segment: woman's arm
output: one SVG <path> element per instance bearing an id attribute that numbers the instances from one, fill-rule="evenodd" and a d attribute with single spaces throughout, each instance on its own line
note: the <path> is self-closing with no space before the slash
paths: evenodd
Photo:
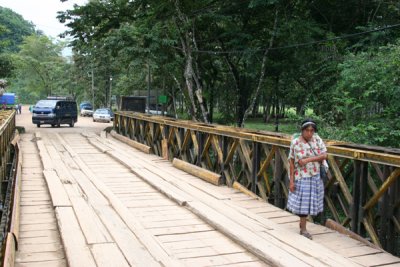
<path id="1" fill-rule="evenodd" d="M 290 183 L 289 188 L 291 192 L 294 192 L 295 191 L 294 178 L 294 160 L 292 157 L 290 160 L 289 158 L 290 168 Z"/>
<path id="2" fill-rule="evenodd" d="M 302 166 L 306 165 L 307 163 L 314 162 L 320 162 L 327 159 L 327 155 L 326 153 L 322 153 L 322 154 L 316 156 L 312 156 L 307 158 L 300 159 L 299 161 L 299 165 Z"/>

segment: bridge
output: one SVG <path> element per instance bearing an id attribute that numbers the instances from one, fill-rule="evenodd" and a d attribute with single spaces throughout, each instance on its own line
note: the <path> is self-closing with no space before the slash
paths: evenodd
<path id="1" fill-rule="evenodd" d="M 320 221 L 327 221 L 325 225 L 310 223 L 308 227 L 314 238 L 310 240 L 298 235 L 298 217 L 284 210 L 287 194 L 286 173 L 288 169 L 287 150 L 290 140 L 288 136 L 178 120 L 141 114 L 118 112 L 115 116 L 113 131 L 101 131 L 108 125 L 91 122 L 89 118 L 81 118 L 74 128 L 34 128 L 30 121 L 30 114 L 25 110 L 21 116 L 11 111 L 2 111 L 0 138 L 2 193 L 2 266 L 400 266 L 399 250 L 400 154 L 396 149 L 369 147 L 327 140 L 330 168 L 325 200 L 326 211 Z M 16 133 L 16 126 L 25 126 L 26 133 Z"/>

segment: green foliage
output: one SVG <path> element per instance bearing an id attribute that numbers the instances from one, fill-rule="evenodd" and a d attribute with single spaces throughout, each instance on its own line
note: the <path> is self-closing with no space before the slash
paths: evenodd
<path id="1" fill-rule="evenodd" d="M 14 77 L 11 81 L 10 91 L 16 92 L 19 96 L 22 103 L 34 103 L 39 99 L 51 95 L 62 95 L 71 94 L 71 85 L 69 73 L 71 67 L 61 55 L 63 44 L 54 44 L 47 36 L 30 35 L 32 36 L 25 37 L 18 53 L 12 56 L 12 60 L 16 68 L 14 73 Z"/>
<path id="2" fill-rule="evenodd" d="M 384 46 L 377 49 L 355 54 L 351 53 L 347 55 L 343 63 L 339 65 L 340 77 L 334 91 L 334 100 L 337 108 L 333 114 L 337 121 L 345 130 L 347 138 L 353 141 L 371 144 L 399 147 L 398 135 L 400 128 L 399 120 L 400 100 L 399 59 L 400 51 L 400 46 L 396 44 Z"/>
<path id="3" fill-rule="evenodd" d="M 18 51 L 18 47 L 22 42 L 24 37 L 30 35 L 34 33 L 34 25 L 28 21 L 24 20 L 22 16 L 12 11 L 11 9 L 7 8 L 0 7 L 0 53 L 5 51 L 14 52 Z"/>
<path id="4" fill-rule="evenodd" d="M 396 1 L 325 1 L 235 0 L 231 2 L 210 0 L 188 1 L 123 0 L 119 1 L 91 1 L 86 5 L 59 14 L 59 19 L 71 28 L 67 33 L 73 36 L 75 74 L 81 84 L 79 95 L 85 97 L 91 95 L 90 79 L 86 73 L 95 72 L 95 96 L 97 105 L 105 105 L 109 96 L 109 76 L 113 77 L 113 94 L 131 94 L 135 91 L 146 89 L 149 81 L 148 72 L 151 68 L 150 88 L 158 88 L 171 98 L 169 113 L 175 113 L 175 105 L 182 96 L 185 110 L 185 117 L 200 117 L 191 111 L 199 107 L 199 103 L 191 100 L 188 88 L 188 58 L 192 61 L 191 70 L 199 75 L 194 83 L 201 91 L 212 119 L 219 123 L 240 124 L 245 111 L 254 99 L 261 109 L 259 116 L 270 122 L 279 117 L 291 123 L 307 116 L 306 111 L 311 109 L 321 125 L 321 135 L 326 138 L 338 139 L 379 145 L 398 146 L 398 61 L 398 49 L 396 43 L 400 33 L 395 30 L 380 31 L 347 38 L 334 38 L 349 34 L 371 30 L 387 25 L 396 24 L 400 12 Z M 262 70 L 263 55 L 271 40 L 273 49 L 266 53 L 266 64 Z M 260 92 L 258 96 L 253 93 L 260 84 Z M 323 39 L 333 39 L 325 42 L 315 42 Z M 266 79 L 260 79 L 264 70 Z"/>
<path id="5" fill-rule="evenodd" d="M 18 46 L 22 43 L 23 38 L 34 33 L 34 26 L 30 23 L 26 21 L 18 14 L 7 8 L 0 7 L 0 78 L 6 78 L 11 77 L 15 68 L 13 62 L 11 53 L 15 52 L 19 50 Z"/>

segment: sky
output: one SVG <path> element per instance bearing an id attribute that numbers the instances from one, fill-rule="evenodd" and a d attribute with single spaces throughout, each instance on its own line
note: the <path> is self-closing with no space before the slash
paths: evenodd
<path id="1" fill-rule="evenodd" d="M 46 35 L 55 38 L 61 33 L 68 29 L 56 20 L 57 11 L 62 11 L 73 8 L 73 4 L 83 5 L 87 3 L 87 0 L 69 0 L 63 3 L 59 0 L 0 0 L 0 6 L 10 8 L 15 12 L 23 16 L 25 20 L 30 21 L 35 25 L 36 25 L 36 29 L 43 31 Z"/>

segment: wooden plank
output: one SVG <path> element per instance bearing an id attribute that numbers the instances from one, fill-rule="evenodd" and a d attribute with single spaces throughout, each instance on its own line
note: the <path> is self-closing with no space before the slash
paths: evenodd
<path id="1" fill-rule="evenodd" d="M 92 172 L 84 164 L 79 157 L 74 157 L 74 160 L 100 192 L 103 194 L 116 210 L 121 217 L 128 226 L 140 239 L 155 256 L 155 258 L 169 265 L 173 262 L 176 264 L 169 256 L 165 254 L 155 241 L 149 235 L 131 214 L 129 211 L 115 196 L 102 182 L 95 178 Z M 130 255 L 136 246 L 136 253 L 142 254 L 141 257 L 130 257 L 129 263 L 139 264 L 143 266 L 150 264 L 157 264 L 150 255 L 146 253 L 140 253 L 140 250 L 143 250 L 139 244 L 134 244 L 133 242 L 140 243 L 135 239 L 127 240 L 125 231 L 120 231 L 125 227 L 123 223 L 118 221 L 111 222 L 112 215 L 103 213 L 108 210 L 103 207 L 99 209 L 95 207 L 99 216 L 101 217 L 104 224 L 108 227 L 110 232 L 110 227 L 114 228 L 117 224 L 122 225 L 113 231 L 109 233 L 120 240 L 125 246 L 125 256 Z M 81 179 L 76 179 L 79 184 L 83 180 L 83 176 Z M 87 184 L 84 190 L 89 186 Z"/>
<path id="2" fill-rule="evenodd" d="M 40 158 L 41 156 L 41 161 L 43 165 L 43 170 L 50 171 L 54 169 L 51 158 L 49 156 L 46 148 L 43 142 L 44 141 L 38 140 L 36 143 L 39 150 Z"/>
<path id="3" fill-rule="evenodd" d="M 328 228 L 332 229 L 339 232 L 340 233 L 350 237 L 356 240 L 365 244 L 366 245 L 371 247 L 382 251 L 382 249 L 370 242 L 364 238 L 351 231 L 344 227 L 340 224 L 330 219 L 328 219 L 325 224 Z"/>
<path id="4" fill-rule="evenodd" d="M 76 185 L 69 184 L 65 186 L 72 204 L 74 211 L 78 220 L 83 233 L 86 239 L 87 244 L 91 244 L 106 243 L 113 242 L 112 238 L 109 234 L 107 230 L 100 220 L 95 212 L 91 207 L 88 202 L 89 201 L 84 199 L 85 195 L 82 193 L 79 195 L 78 189 Z"/>
<path id="5" fill-rule="evenodd" d="M 29 267 L 66 267 L 67 265 L 67 263 L 65 259 L 61 259 L 59 260 L 44 261 L 38 262 L 29 262 Z M 23 262 L 19 263 L 17 262 L 15 265 L 15 267 L 26 267 L 27 265 L 27 264 Z"/>
<path id="6" fill-rule="evenodd" d="M 245 266 L 246 263 L 251 263 L 258 260 L 256 257 L 245 253 L 236 253 L 234 254 L 230 254 L 229 257 L 211 256 L 207 257 L 203 257 L 184 259 L 184 263 L 188 266 L 219 266 L 217 265 L 224 266 L 229 266 L 233 263 L 238 263 L 239 265 L 237 266 Z M 265 264 L 263 265 L 260 266 L 269 266 Z"/>
<path id="7" fill-rule="evenodd" d="M 281 226 L 274 223 L 270 220 L 265 219 L 258 215 L 251 212 L 245 208 L 238 207 L 226 200 L 226 203 L 235 208 L 241 213 L 257 221 L 270 228 L 272 230 L 263 231 L 262 235 L 270 242 L 274 243 L 279 239 L 282 243 L 280 244 L 293 244 L 296 250 L 300 251 L 306 255 L 312 255 L 316 259 L 317 259 L 321 262 L 328 263 L 333 265 L 344 264 L 345 266 L 353 264 L 349 261 L 348 261 L 339 255 L 335 253 L 330 251 L 323 247 L 315 244 L 306 240 L 300 235 L 295 235 Z M 290 248 L 285 246 L 287 251 L 294 251 L 291 253 L 297 253 Z M 267 235 L 270 235 L 274 238 L 269 238 Z M 298 223 L 298 218 L 296 220 Z"/>
<path id="8" fill-rule="evenodd" d="M 36 224 L 21 224 L 20 227 L 20 232 L 25 231 L 30 231 L 46 229 L 53 230 L 53 229 L 57 229 L 57 224 L 53 223 L 40 223 Z"/>
<path id="9" fill-rule="evenodd" d="M 155 215 L 143 215 L 139 214 L 136 216 L 140 217 L 140 221 L 142 221 L 146 226 L 147 224 L 147 222 L 155 222 L 172 221 L 176 221 L 193 219 L 197 219 L 198 217 L 187 211 L 186 213 L 178 214 L 172 214 L 164 215 L 160 214 L 158 215 L 155 211 Z M 185 208 L 184 211 L 186 211 Z"/>
<path id="10" fill-rule="evenodd" d="M 288 216 L 276 218 L 270 218 L 272 219 L 269 219 L 275 223 L 280 224 L 282 224 L 299 221 L 299 220 L 298 216 L 292 215 L 293 216 Z"/>
<path id="11" fill-rule="evenodd" d="M 34 244 L 37 246 L 41 246 L 42 244 L 46 244 L 59 243 L 60 241 L 58 237 L 58 239 L 54 239 L 53 237 L 46 236 L 44 237 L 36 237 L 20 239 L 18 245 L 23 244 Z M 56 226 L 56 223 L 52 224 Z"/>
<path id="12" fill-rule="evenodd" d="M 285 266 L 309 266 L 301 258 L 301 260 L 289 254 L 281 248 L 271 244 L 253 232 L 245 228 L 240 226 L 227 217 L 224 216 L 202 203 L 198 202 L 190 202 L 189 209 L 201 218 L 218 229 L 239 244 L 243 246 L 266 262 L 272 265 Z"/>
<path id="13" fill-rule="evenodd" d="M 48 217 L 40 217 L 36 215 L 32 214 L 29 217 L 28 215 L 23 218 L 21 218 L 20 226 L 27 224 L 37 224 L 52 223 L 56 221 L 56 220 L 54 216 Z"/>
<path id="14" fill-rule="evenodd" d="M 49 205 L 41 205 L 29 206 L 25 206 L 21 207 L 20 212 L 22 214 L 34 214 L 41 213 L 54 212 L 54 211 L 51 204 Z"/>
<path id="15" fill-rule="evenodd" d="M 241 192 L 253 198 L 254 198 L 258 199 L 259 197 L 251 191 L 249 190 L 245 187 L 236 181 L 235 181 L 232 186 L 235 190 L 236 189 Z"/>
<path id="16" fill-rule="evenodd" d="M 155 164 L 154 161 L 143 159 L 142 162 L 142 166 L 148 170 L 154 173 L 158 174 L 162 173 L 171 175 L 178 179 L 182 182 L 187 183 L 191 185 L 217 199 L 224 200 L 229 199 L 229 197 L 225 196 L 219 192 L 215 189 L 213 184 L 207 183 L 202 180 L 199 180 L 198 178 L 178 169 L 172 166 L 171 162 L 166 162 L 162 164 Z M 131 155 L 125 159 L 128 160 L 134 160 Z M 156 171 L 156 169 L 160 170 L 162 166 L 162 171 Z"/>
<path id="17" fill-rule="evenodd" d="M 364 244 L 358 241 L 345 236 L 336 232 L 332 233 L 328 233 L 323 235 L 318 235 L 314 236 L 314 240 L 319 243 L 323 243 L 326 247 L 331 249 L 335 251 L 339 249 L 347 248 L 351 248 L 355 247 L 364 246 Z"/>
<path id="18" fill-rule="evenodd" d="M 18 247 L 19 251 L 22 251 L 28 253 L 41 252 L 52 251 L 56 251 L 63 250 L 63 247 L 60 242 L 53 242 L 55 243 L 39 244 L 41 245 L 33 244 L 19 244 Z"/>
<path id="19" fill-rule="evenodd" d="M 124 255 L 129 264 L 133 266 L 161 266 L 149 253 L 147 249 L 142 245 L 132 232 L 117 214 L 114 210 L 107 206 L 105 207 L 99 207 L 95 208 L 99 216 L 109 231 L 111 235 Z"/>
<path id="20" fill-rule="evenodd" d="M 66 254 L 69 267 L 92 266 L 97 266 L 86 243 L 83 234 L 81 230 L 77 219 L 72 208 L 73 207 L 56 207 L 56 214 Z"/>
<path id="21" fill-rule="evenodd" d="M 67 194 L 65 191 L 63 186 L 60 180 L 55 171 L 43 171 L 44 176 L 46 180 L 52 200 L 52 203 L 54 207 L 67 207 L 71 206 L 71 204 Z"/>
<path id="22" fill-rule="evenodd" d="M 165 195 L 169 198 L 175 201 L 180 205 L 183 206 L 189 201 L 193 198 L 186 194 L 183 194 L 183 192 L 178 192 L 177 188 L 165 181 L 160 177 L 152 172 L 149 171 L 145 169 L 132 169 L 133 172 L 141 177 L 150 184 L 156 188 L 157 188 L 157 190 Z"/>
<path id="23" fill-rule="evenodd" d="M 356 262 L 363 265 L 368 266 L 379 266 L 384 265 L 395 264 L 400 265 L 400 258 L 399 258 L 387 253 L 380 253 L 382 254 L 378 254 L 378 256 L 374 254 L 373 255 L 369 255 L 353 257 L 351 259 Z"/>
<path id="24" fill-rule="evenodd" d="M 280 211 L 278 211 L 266 213 L 258 213 L 258 215 L 262 216 L 262 217 L 270 219 L 275 218 L 279 218 L 284 217 L 293 216 L 293 214 L 282 210 Z M 296 219 L 298 219 L 297 217 Z"/>
<path id="25" fill-rule="evenodd" d="M 49 261 L 60 260 L 64 259 L 64 254 L 62 250 L 58 250 L 60 251 L 54 251 L 48 252 L 50 251 L 42 252 L 28 253 L 20 252 L 18 253 L 18 257 L 16 260 L 19 262 L 44 262 Z"/>
<path id="26" fill-rule="evenodd" d="M 149 154 L 151 153 L 151 147 L 147 146 L 132 140 L 126 137 L 116 133 L 115 131 L 111 131 L 110 135 L 117 139 L 143 152 Z"/>
<path id="27" fill-rule="evenodd" d="M 173 242 L 190 241 L 194 240 L 211 239 L 226 238 L 225 236 L 217 231 L 213 230 L 210 231 L 198 232 L 179 234 L 181 235 L 166 235 L 158 236 L 157 239 L 164 244 L 170 243 Z"/>
<path id="28" fill-rule="evenodd" d="M 57 230 L 38 230 L 34 231 L 22 231 L 20 232 L 20 236 L 21 238 L 40 237 L 49 237 L 54 239 L 55 240 L 59 239 L 59 234 Z"/>
<path id="29" fill-rule="evenodd" d="M 195 225 L 199 225 L 203 224 L 203 221 L 197 218 L 193 219 L 183 220 L 175 220 L 163 221 L 149 222 L 145 222 L 147 223 L 143 226 L 147 229 L 161 228 L 168 227 L 190 226 Z"/>
<path id="30" fill-rule="evenodd" d="M 359 246 L 355 247 L 338 249 L 338 253 L 346 257 L 351 257 L 362 256 L 366 255 L 375 254 L 375 256 L 379 257 L 379 254 L 382 253 L 381 250 L 379 250 L 366 245 L 362 246 Z"/>
<path id="31" fill-rule="evenodd" d="M 169 248 L 174 251 L 179 250 L 186 249 L 190 249 L 206 247 L 210 247 L 214 249 L 218 254 L 227 254 L 241 252 L 247 252 L 247 250 L 241 246 L 240 246 L 226 237 L 222 236 L 217 238 L 199 239 L 188 240 L 184 241 L 172 242 L 165 243 L 165 246 Z"/>
<path id="32" fill-rule="evenodd" d="M 130 266 L 119 249 L 115 243 L 110 243 L 106 244 L 94 244 L 91 249 L 91 250 L 96 261 L 98 267 L 103 267 L 101 266 L 107 267 L 111 266 L 126 267 Z"/>
<path id="33" fill-rule="evenodd" d="M 212 227 L 207 224 L 201 223 L 203 224 L 184 226 L 171 227 L 159 228 L 153 228 L 148 230 L 152 233 L 152 234 L 156 236 L 165 235 L 181 234 L 199 232 L 209 231 L 214 230 Z"/>
<path id="34" fill-rule="evenodd" d="M 5 250 L 4 252 L 2 266 L 7 267 L 14 267 L 15 260 L 16 254 L 16 245 L 14 237 L 15 236 L 11 233 L 7 233 L 5 246 Z"/>
<path id="35" fill-rule="evenodd" d="M 184 171 L 202 179 L 208 182 L 218 186 L 222 183 L 221 175 L 220 175 L 210 171 L 183 161 L 176 158 L 174 158 L 173 162 L 173 166 Z"/>

